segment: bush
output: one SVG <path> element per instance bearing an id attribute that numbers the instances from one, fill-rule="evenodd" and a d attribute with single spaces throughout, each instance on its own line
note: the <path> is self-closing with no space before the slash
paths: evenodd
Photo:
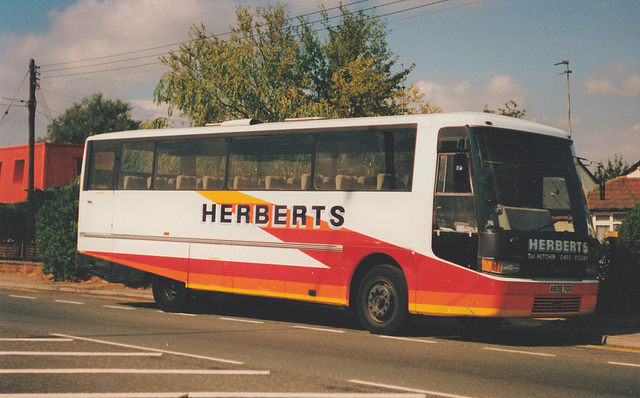
<path id="1" fill-rule="evenodd" d="M 77 180 L 65 187 L 56 187 L 46 191 L 50 193 L 40 206 L 36 216 L 36 241 L 43 263 L 43 273 L 51 275 L 52 280 L 59 281 L 65 280 L 74 281 L 86 279 L 86 274 L 75 265 L 75 255 L 77 248 L 78 201 L 79 195 L 79 181 Z"/>
<path id="2" fill-rule="evenodd" d="M 640 314 L 640 203 L 638 203 L 627 216 L 618 229 L 619 237 L 617 244 L 616 259 L 621 269 L 621 277 L 624 282 L 623 296 L 621 304 L 624 312 L 629 315 L 636 315 Z"/>
<path id="3" fill-rule="evenodd" d="M 598 309 L 604 314 L 628 316 L 640 314 L 640 202 L 630 212 L 618 229 L 618 239 L 605 245 L 602 270 L 606 271 L 601 275 Z"/>

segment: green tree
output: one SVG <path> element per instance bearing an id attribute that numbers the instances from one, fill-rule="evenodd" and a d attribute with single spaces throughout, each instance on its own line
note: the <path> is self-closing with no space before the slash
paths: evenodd
<path id="1" fill-rule="evenodd" d="M 640 314 L 640 202 L 627 214 L 622 224 L 618 228 L 618 239 L 607 243 L 604 248 L 606 255 L 602 262 L 604 266 L 604 271 L 600 277 L 601 283 L 599 291 L 598 304 L 599 310 L 609 315 L 613 314 L 627 316 Z"/>
<path id="2" fill-rule="evenodd" d="M 594 176 L 597 182 L 602 183 L 619 176 L 626 170 L 629 168 L 629 164 L 623 160 L 622 156 L 618 157 L 615 153 L 613 162 L 609 157 L 606 167 L 602 164 L 600 164 L 595 173 Z"/>
<path id="3" fill-rule="evenodd" d="M 523 110 L 518 109 L 518 104 L 513 100 L 509 100 L 504 104 L 504 108 L 498 108 L 498 110 L 492 110 L 488 108 L 488 104 L 485 104 L 483 112 L 488 113 L 497 113 L 501 115 L 522 119 L 525 115 L 527 110 L 521 109 Z"/>
<path id="4" fill-rule="evenodd" d="M 46 142 L 83 144 L 87 137 L 98 134 L 109 132 L 138 129 L 139 122 L 130 119 L 131 105 L 120 100 L 105 99 L 100 91 L 89 97 L 85 97 L 80 103 L 75 103 L 60 116 L 54 119 L 47 127 L 47 134 L 45 138 Z"/>
<path id="5" fill-rule="evenodd" d="M 76 181 L 65 187 L 55 187 L 45 191 L 47 198 L 39 208 L 36 218 L 36 243 L 40 252 L 43 263 L 43 273 L 51 275 L 52 280 L 64 280 L 77 281 L 85 278 L 85 273 L 76 267 L 75 260 L 77 233 L 79 185 L 79 178 Z"/>
<path id="6" fill-rule="evenodd" d="M 161 57 L 161 61 L 170 68 L 157 85 L 154 95 L 155 102 L 170 104 L 169 115 L 177 108 L 195 125 L 240 118 L 256 118 L 267 121 L 281 121 L 288 117 L 325 116 L 337 117 L 399 114 L 407 109 L 402 105 L 403 83 L 413 66 L 398 72 L 391 71 L 398 66 L 386 42 L 387 29 L 384 23 L 363 11 L 351 12 L 341 6 L 340 22 L 333 27 L 327 11 L 323 10 L 320 22 L 328 34 L 323 40 L 307 19 L 291 20 L 285 7 L 279 4 L 264 8 L 258 7 L 254 15 L 249 8 L 239 7 L 236 12 L 236 26 L 231 29 L 231 37 L 225 40 L 208 34 L 204 25 L 191 27 L 190 36 L 192 41 L 181 46 L 180 50 Z"/>

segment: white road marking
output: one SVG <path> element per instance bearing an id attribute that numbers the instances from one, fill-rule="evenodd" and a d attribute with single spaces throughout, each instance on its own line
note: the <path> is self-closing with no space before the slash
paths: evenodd
<path id="1" fill-rule="evenodd" d="M 79 369 L 0 369 L 0 374 L 90 374 L 171 374 L 175 375 L 179 374 L 194 375 L 269 375 L 271 371 L 241 370 L 221 370 L 199 369 L 116 369 L 94 368 L 81 368 Z"/>
<path id="2" fill-rule="evenodd" d="M 145 357 L 153 356 L 158 357 L 163 355 L 162 353 L 140 352 L 70 352 L 41 351 L 0 351 L 0 356 L 88 356 L 86 357 L 95 356 L 147 356 Z"/>
<path id="3" fill-rule="evenodd" d="M 389 336 L 381 335 L 378 337 L 383 338 L 397 340 L 403 341 L 414 342 L 422 343 L 437 344 L 437 342 L 435 341 L 429 340 L 425 340 L 414 338 L 402 338 L 404 337 Z"/>
<path id="4" fill-rule="evenodd" d="M 453 398 L 472 398 L 472 397 L 446 393 L 433 391 L 416 389 L 399 386 L 390 385 L 386 384 L 376 383 L 352 379 L 347 382 L 364 385 L 389 389 L 416 393 L 436 396 L 440 397 Z"/>
<path id="5" fill-rule="evenodd" d="M 168 315 L 172 315 L 187 316 L 194 317 L 198 315 L 190 313 L 172 312 L 171 312 L 157 311 Z"/>
<path id="6" fill-rule="evenodd" d="M 135 393 L 32 393 L 10 394 L 0 394 L 0 398 L 109 398 L 183 398 L 187 397 L 192 398 L 425 398 L 425 394 L 391 393 L 382 394 L 374 393 L 297 393 L 293 392 L 289 393 L 257 392 L 195 392 Z"/>
<path id="7" fill-rule="evenodd" d="M 55 336 L 67 338 L 104 344 L 128 348 L 132 349 L 143 350 L 162 353 L 193 358 L 238 365 L 244 365 L 244 362 L 229 360 L 218 358 L 172 351 L 151 348 L 133 345 L 126 344 L 107 341 L 83 337 L 72 336 L 61 334 L 52 334 Z"/>
<path id="8" fill-rule="evenodd" d="M 101 307 L 109 308 L 113 309 L 126 310 L 134 311 L 135 309 L 136 308 L 120 306 L 108 305 L 104 305 Z"/>
<path id="9" fill-rule="evenodd" d="M 31 296 L 15 295 L 9 295 L 9 297 L 15 298 L 19 298 L 32 300 L 36 300 L 38 298 L 36 297 Z"/>
<path id="10" fill-rule="evenodd" d="M 67 338 L 61 338 L 58 337 L 54 338 L 0 338 L 0 342 L 69 342 L 73 341 L 73 339 Z"/>
<path id="11" fill-rule="evenodd" d="M 255 324 L 262 324 L 265 322 L 253 320 L 240 319 L 236 318 L 221 317 L 218 319 L 222 320 L 231 321 L 248 323 Z"/>
<path id="12" fill-rule="evenodd" d="M 504 349 L 489 347 L 485 347 L 482 349 L 487 350 L 489 350 L 502 352 L 513 353 L 529 355 L 538 356 L 552 357 L 556 357 L 556 355 L 555 354 L 551 354 L 534 352 L 515 350 Z"/>
<path id="13" fill-rule="evenodd" d="M 293 328 L 309 330 L 326 332 L 335 333 L 345 333 L 345 331 L 333 329 L 324 328 L 320 328 L 303 326 L 293 326 Z"/>
<path id="14" fill-rule="evenodd" d="M 608 362 L 609 364 L 616 365 L 632 367 L 640 367 L 640 364 L 625 363 L 617 362 Z"/>
<path id="15" fill-rule="evenodd" d="M 83 305 L 86 303 L 81 302 L 65 300 L 54 300 L 55 302 L 69 304 L 79 305 Z"/>

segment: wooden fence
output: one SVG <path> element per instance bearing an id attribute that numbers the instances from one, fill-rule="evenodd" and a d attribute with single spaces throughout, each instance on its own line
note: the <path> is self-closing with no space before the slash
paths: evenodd
<path id="1" fill-rule="evenodd" d="M 37 260 L 40 254 L 35 244 L 16 243 L 10 242 L 0 243 L 0 259 L 5 260 L 12 260 L 35 261 Z"/>

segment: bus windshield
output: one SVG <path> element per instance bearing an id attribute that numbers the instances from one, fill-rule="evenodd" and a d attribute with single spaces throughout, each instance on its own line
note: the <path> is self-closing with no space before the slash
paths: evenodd
<path id="1" fill-rule="evenodd" d="M 481 222 L 480 231 L 524 231 L 529 232 L 546 231 L 571 232 L 588 235 L 588 215 L 582 190 L 578 179 L 570 140 L 534 134 L 526 134 L 492 128 L 471 128 L 470 133 L 470 144 L 476 156 L 472 156 L 475 183 L 477 191 Z"/>

